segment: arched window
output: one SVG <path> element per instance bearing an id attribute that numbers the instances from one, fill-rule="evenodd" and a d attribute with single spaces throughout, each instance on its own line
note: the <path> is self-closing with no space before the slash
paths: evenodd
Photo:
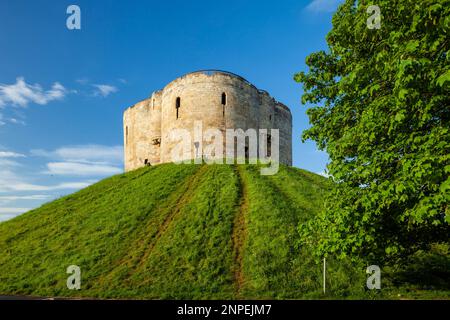
<path id="1" fill-rule="evenodd" d="M 223 91 L 221 98 L 221 103 L 224 107 L 226 105 L 227 101 L 226 93 L 224 92 Z"/>
<path id="2" fill-rule="evenodd" d="M 126 126 L 126 140 L 125 144 L 128 145 L 128 126 Z"/>
<path id="3" fill-rule="evenodd" d="M 179 109 L 181 104 L 181 100 L 180 97 L 177 97 L 176 100 L 176 119 L 180 118 L 179 117 Z"/>

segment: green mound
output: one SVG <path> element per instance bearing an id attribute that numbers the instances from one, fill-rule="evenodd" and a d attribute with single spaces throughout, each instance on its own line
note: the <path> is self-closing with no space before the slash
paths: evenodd
<path id="1" fill-rule="evenodd" d="M 277 175 L 262 177 L 257 166 L 245 165 L 183 165 L 165 164 L 109 178 L 76 193 L 54 201 L 11 220 L 0 224 L 0 295 L 28 295 L 41 296 L 158 299 L 315 298 L 322 297 L 322 266 L 307 249 L 297 247 L 298 240 L 297 225 L 314 217 L 321 208 L 328 179 L 299 169 L 281 166 Z M 327 298 L 370 297 L 371 293 L 364 289 L 366 277 L 364 266 L 331 259 L 327 261 Z M 74 264 L 81 268 L 81 290 L 69 290 L 66 285 L 67 277 L 66 268 Z"/>

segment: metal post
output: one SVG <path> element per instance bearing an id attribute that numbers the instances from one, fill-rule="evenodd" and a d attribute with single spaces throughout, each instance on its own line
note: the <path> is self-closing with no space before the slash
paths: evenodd
<path id="1" fill-rule="evenodd" d="M 325 295 L 326 291 L 326 259 L 324 256 L 323 261 L 323 292 Z"/>

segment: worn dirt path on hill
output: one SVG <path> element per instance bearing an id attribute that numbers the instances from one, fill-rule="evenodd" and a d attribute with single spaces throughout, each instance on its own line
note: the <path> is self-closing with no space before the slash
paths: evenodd
<path id="1" fill-rule="evenodd" d="M 240 166 L 236 166 L 235 168 L 239 183 L 240 189 L 240 204 L 234 220 L 232 236 L 234 263 L 235 296 L 237 299 L 241 298 L 241 292 L 245 279 L 243 269 L 243 260 L 246 238 L 247 240 L 247 223 L 249 206 L 248 191 L 246 183 L 243 178 L 242 170 L 245 170 Z"/>
<path id="2" fill-rule="evenodd" d="M 201 177 L 207 168 L 208 167 L 204 165 L 191 176 L 186 179 L 178 188 L 174 189 L 162 206 L 156 209 L 165 214 L 164 218 L 156 231 L 152 231 L 148 230 L 149 226 L 145 226 L 142 232 L 143 236 L 136 239 L 134 246 L 137 252 L 143 252 L 140 256 L 130 259 L 129 257 L 125 256 L 113 264 L 118 265 L 128 265 L 129 269 L 128 275 L 126 277 L 126 281 L 141 268 L 159 240 L 168 228 L 170 224 L 174 219 L 177 214 L 186 203 L 192 195 L 192 193 L 196 188 Z M 104 282 L 110 280 L 118 271 L 118 267 L 116 269 L 99 277 L 98 282 Z M 172 209 L 171 203 L 175 203 Z"/>
<path id="3" fill-rule="evenodd" d="M 183 186 L 183 192 L 177 200 L 175 207 L 166 216 L 163 222 L 158 229 L 155 236 L 152 239 L 147 248 L 144 249 L 144 253 L 140 260 L 135 268 L 132 273 L 134 273 L 138 270 L 142 268 L 147 259 L 161 238 L 165 233 L 171 224 L 181 211 L 192 198 L 200 182 L 203 175 L 208 168 L 207 165 L 202 165 L 202 167 L 191 177 L 188 180 Z"/>

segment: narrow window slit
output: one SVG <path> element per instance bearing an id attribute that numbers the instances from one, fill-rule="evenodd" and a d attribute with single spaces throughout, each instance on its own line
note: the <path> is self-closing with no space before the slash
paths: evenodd
<path id="1" fill-rule="evenodd" d="M 181 100 L 180 97 L 177 97 L 176 100 L 176 119 L 180 118 L 179 117 L 179 109 L 181 104 Z"/>

